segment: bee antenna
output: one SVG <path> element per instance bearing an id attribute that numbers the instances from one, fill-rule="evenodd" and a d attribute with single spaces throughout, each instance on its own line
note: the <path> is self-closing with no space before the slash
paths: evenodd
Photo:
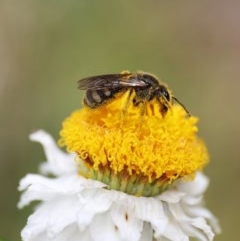
<path id="1" fill-rule="evenodd" d="M 189 112 L 186 108 L 176 97 L 172 96 L 172 100 L 173 99 L 179 104 L 180 104 L 185 111 L 189 117 L 191 116 Z"/>

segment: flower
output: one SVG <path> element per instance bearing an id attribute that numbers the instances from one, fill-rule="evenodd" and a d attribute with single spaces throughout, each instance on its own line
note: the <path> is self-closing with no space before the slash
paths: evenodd
<path id="1" fill-rule="evenodd" d="M 146 104 L 146 109 L 143 116 L 139 109 L 132 105 L 128 106 L 127 113 L 123 115 L 122 110 L 130 93 L 126 92 L 119 98 L 94 110 L 86 107 L 76 111 L 68 118 L 63 123 L 63 127 L 60 133 L 61 137 L 59 144 L 67 147 L 68 152 L 77 152 L 79 168 L 79 173 L 87 178 L 96 179 L 108 184 L 109 188 L 120 190 L 130 194 L 141 196 L 153 196 L 162 192 L 178 178 L 183 177 L 190 179 L 194 177 L 196 170 L 201 170 L 204 165 L 208 162 L 208 155 L 207 150 L 203 142 L 196 136 L 197 130 L 196 124 L 198 119 L 195 117 L 186 118 L 186 113 L 180 106 L 174 105 L 163 118 L 162 114 L 159 110 L 159 103 L 155 100 Z M 130 185 L 134 183 L 134 188 Z"/>
<path id="2" fill-rule="evenodd" d="M 186 182 L 182 180 L 177 181 L 170 189 L 155 197 L 138 197 L 126 194 L 120 191 L 109 190 L 105 188 L 107 185 L 95 180 L 87 179 L 78 175 L 76 166 L 73 161 L 73 155 L 63 153 L 56 145 L 50 135 L 43 131 L 38 131 L 30 136 L 31 140 L 39 142 L 43 145 L 47 159 L 40 169 L 44 174 L 51 174 L 57 176 L 54 178 L 36 174 L 29 174 L 20 181 L 19 190 L 24 192 L 17 207 L 21 208 L 36 200 L 41 202 L 37 207 L 35 211 L 29 218 L 26 226 L 22 232 L 22 238 L 24 241 L 49 240 L 69 240 L 73 241 L 77 240 L 92 241 L 111 240 L 109 241 L 122 240 L 129 240 L 133 241 L 142 240 L 152 240 L 153 236 L 158 240 L 188 240 L 188 236 L 194 236 L 201 240 L 212 240 L 214 234 L 207 222 L 209 222 L 215 231 L 219 232 L 217 221 L 211 213 L 203 207 L 203 195 L 208 185 L 208 179 L 202 174 L 198 172 L 193 182 Z"/>
<path id="3" fill-rule="evenodd" d="M 85 107 L 75 112 L 63 122 L 59 144 L 66 147 L 70 154 L 62 152 L 48 133 L 41 131 L 31 134 L 30 139 L 39 142 L 43 145 L 47 160 L 40 167 L 40 174 L 29 174 L 20 181 L 19 190 L 24 192 L 17 207 L 21 208 L 34 201 L 40 201 L 35 210 L 30 216 L 21 234 L 23 241 L 62 241 L 67 240 L 102 241 L 116 241 L 189 240 L 189 237 L 194 237 L 200 241 L 213 240 L 214 233 L 219 233 L 220 229 L 216 218 L 204 206 L 203 196 L 208 186 L 208 178 L 199 171 L 208 163 L 208 153 L 203 141 L 197 137 L 196 117 L 186 117 L 184 110 L 177 105 L 172 105 L 164 117 L 159 110 L 159 103 L 155 100 L 147 102 L 143 109 L 129 104 L 126 112 L 121 111 L 126 107 L 126 100 L 130 101 L 134 97 L 127 92 L 118 94 L 116 99 L 93 110 Z"/>

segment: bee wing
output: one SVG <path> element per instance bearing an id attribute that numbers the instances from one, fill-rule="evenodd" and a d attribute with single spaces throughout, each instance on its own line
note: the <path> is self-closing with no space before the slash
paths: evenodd
<path id="1" fill-rule="evenodd" d="M 137 76 L 129 73 L 125 73 L 127 74 L 113 74 L 97 76 L 89 77 L 82 79 L 78 81 L 78 88 L 84 90 L 90 89 L 95 90 L 103 89 L 105 88 L 109 88 L 130 87 L 138 87 L 136 86 L 143 87 L 147 84 L 143 81 L 138 79 Z"/>

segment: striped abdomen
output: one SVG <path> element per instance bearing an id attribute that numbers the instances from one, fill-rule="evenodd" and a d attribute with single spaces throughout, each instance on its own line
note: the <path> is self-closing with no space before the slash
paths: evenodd
<path id="1" fill-rule="evenodd" d="M 107 89 L 101 89 L 97 90 L 89 89 L 86 91 L 86 94 L 84 99 L 84 103 L 91 108 L 95 108 L 99 106 L 113 98 L 115 93 L 119 92 L 121 90 L 120 88 L 116 90 L 110 90 L 106 88 Z"/>

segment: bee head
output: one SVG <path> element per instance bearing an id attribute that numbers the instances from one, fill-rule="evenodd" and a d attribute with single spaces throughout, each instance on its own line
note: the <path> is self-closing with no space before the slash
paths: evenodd
<path id="1" fill-rule="evenodd" d="M 162 97 L 164 100 L 164 104 L 167 109 L 169 108 L 172 102 L 172 100 L 176 101 L 179 105 L 181 105 L 186 112 L 189 117 L 191 116 L 189 112 L 183 104 L 175 97 L 170 94 L 167 88 L 163 85 L 161 85 L 160 88 L 159 93 L 159 97 Z"/>

